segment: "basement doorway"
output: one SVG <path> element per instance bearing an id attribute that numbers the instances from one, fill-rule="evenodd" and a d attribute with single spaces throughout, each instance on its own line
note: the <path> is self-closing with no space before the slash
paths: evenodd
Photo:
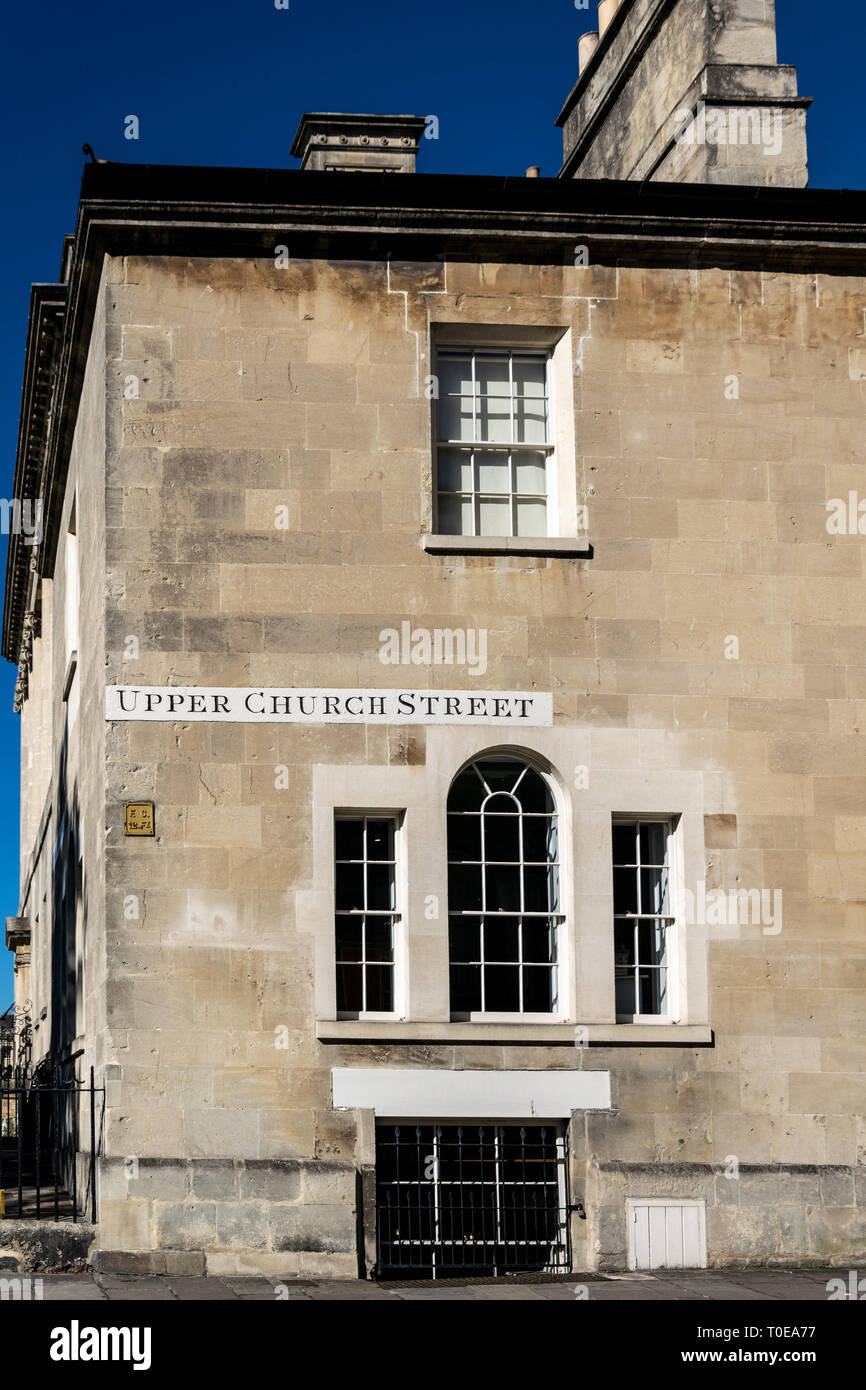
<path id="1" fill-rule="evenodd" d="M 567 1273 L 571 1268 L 567 1182 L 567 1151 L 564 1125 L 488 1123 L 430 1124 L 405 1121 L 376 1125 L 377 1259 L 374 1278 L 397 1280 L 494 1277 L 528 1272 Z"/>

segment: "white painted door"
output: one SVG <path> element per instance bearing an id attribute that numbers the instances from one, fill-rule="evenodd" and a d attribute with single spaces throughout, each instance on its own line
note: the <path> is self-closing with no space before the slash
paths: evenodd
<path id="1" fill-rule="evenodd" d="M 670 1268 L 706 1268 L 705 1205 L 702 1200 L 628 1199 L 627 1216 L 629 1227 L 629 1268 L 639 1270 Z"/>

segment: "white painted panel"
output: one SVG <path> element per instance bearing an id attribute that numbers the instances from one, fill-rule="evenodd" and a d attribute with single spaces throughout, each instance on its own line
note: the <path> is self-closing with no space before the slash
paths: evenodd
<path id="1" fill-rule="evenodd" d="M 628 1247 L 628 1268 L 635 1270 L 645 1270 L 669 1268 L 706 1268 L 705 1204 L 702 1199 L 673 1200 L 653 1198 L 641 1199 L 627 1199 Z"/>
<path id="2" fill-rule="evenodd" d="M 666 1219 L 666 1239 L 665 1262 L 666 1267 L 675 1268 L 682 1268 L 686 1266 L 684 1258 L 684 1221 L 686 1209 L 682 1205 L 678 1204 L 665 1207 Z"/>
<path id="3" fill-rule="evenodd" d="M 548 727 L 553 724 L 553 698 L 551 693 L 524 692 L 389 690 L 204 687 L 117 687 L 106 688 L 106 719 L 112 721 L 157 721 L 334 724 L 398 724 Z"/>
<path id="4" fill-rule="evenodd" d="M 332 1072 L 334 1108 L 373 1109 L 377 1116 L 396 1118 L 499 1118 L 569 1118 L 575 1109 L 610 1109 L 610 1079 L 608 1071 L 456 1071 L 421 1069 L 334 1068 Z"/>
<path id="5" fill-rule="evenodd" d="M 681 1207 L 683 1226 L 683 1268 L 700 1268 L 706 1263 L 702 1249 L 701 1234 L 701 1210 L 697 1205 Z"/>
<path id="6" fill-rule="evenodd" d="M 635 1204 L 631 1212 L 631 1223 L 629 1249 L 629 1269 L 650 1269 L 649 1216 L 649 1206 Z"/>
<path id="7" fill-rule="evenodd" d="M 667 1268 L 667 1211 L 665 1207 L 650 1206 L 649 1211 L 649 1232 L 650 1268 Z"/>

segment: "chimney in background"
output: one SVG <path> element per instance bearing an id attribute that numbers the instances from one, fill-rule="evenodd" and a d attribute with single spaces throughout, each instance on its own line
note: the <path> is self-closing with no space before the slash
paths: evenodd
<path id="1" fill-rule="evenodd" d="M 419 143 L 427 125 L 427 118 L 407 115 L 304 113 L 291 148 L 291 155 L 301 159 L 301 170 L 414 173 Z"/>
<path id="2" fill-rule="evenodd" d="M 579 41 L 579 78 L 556 123 L 563 128 L 564 159 L 559 177 L 789 187 L 807 185 L 806 113 L 812 99 L 798 96 L 796 68 L 777 63 L 775 0 L 602 0 L 598 7 L 598 33 L 584 34 Z"/>

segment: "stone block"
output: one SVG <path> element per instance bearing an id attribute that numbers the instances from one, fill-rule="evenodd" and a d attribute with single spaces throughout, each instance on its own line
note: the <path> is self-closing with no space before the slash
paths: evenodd
<path id="1" fill-rule="evenodd" d="M 271 1248 L 276 1251 L 331 1253 L 352 1252 L 355 1248 L 356 1220 L 354 1210 L 348 1206 L 274 1206 L 270 1207 L 268 1217 Z"/>

